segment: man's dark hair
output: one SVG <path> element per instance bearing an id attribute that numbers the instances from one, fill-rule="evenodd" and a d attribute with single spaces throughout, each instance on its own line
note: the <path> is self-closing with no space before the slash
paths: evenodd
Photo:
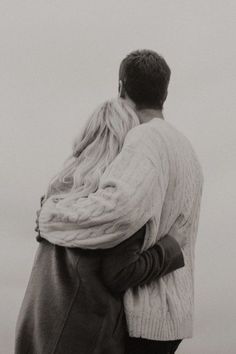
<path id="1" fill-rule="evenodd" d="M 162 109 L 167 95 L 167 91 L 171 73 L 171 71 L 164 58 L 152 50 L 136 50 L 127 55 L 121 62 L 119 72 L 119 80 L 121 80 L 123 84 L 121 96 L 124 97 L 125 92 L 136 105 L 138 109 L 152 108 L 157 109 Z"/>

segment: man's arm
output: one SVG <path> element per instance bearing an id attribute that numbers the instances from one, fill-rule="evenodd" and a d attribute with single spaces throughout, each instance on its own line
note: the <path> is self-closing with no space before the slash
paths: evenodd
<path id="1" fill-rule="evenodd" d="M 53 197 L 48 199 L 44 204 L 39 217 L 39 226 L 41 236 L 52 243 L 64 246 L 86 248 L 94 249 L 99 248 L 108 248 L 113 247 L 131 236 L 145 224 L 151 217 L 155 216 L 157 221 L 157 231 L 165 193 L 168 183 L 168 166 L 165 164 L 168 159 L 163 159 L 163 145 L 160 141 L 160 149 L 156 151 L 155 164 L 151 158 L 150 158 L 146 144 L 147 135 L 145 135 L 147 128 L 139 126 L 131 130 L 127 135 L 123 148 L 119 154 L 106 170 L 100 180 L 99 188 L 95 193 L 91 193 L 87 198 L 80 198 L 72 205 L 67 206 L 64 199 L 61 204 L 54 201 Z"/>

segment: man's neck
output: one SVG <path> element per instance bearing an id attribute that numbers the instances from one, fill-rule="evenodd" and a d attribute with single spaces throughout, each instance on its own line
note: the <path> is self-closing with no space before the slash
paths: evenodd
<path id="1" fill-rule="evenodd" d="M 164 120 L 164 118 L 163 113 L 161 109 L 137 109 L 134 102 L 127 96 L 126 95 L 125 99 L 135 111 L 139 119 L 140 123 L 140 124 L 147 123 L 153 119 L 154 118 L 159 118 Z"/>
<path id="2" fill-rule="evenodd" d="M 154 118 L 159 118 L 164 120 L 164 118 L 162 110 L 156 109 L 144 109 L 140 110 L 136 110 L 136 115 L 137 113 L 140 123 L 140 124 L 147 123 L 153 119 Z"/>

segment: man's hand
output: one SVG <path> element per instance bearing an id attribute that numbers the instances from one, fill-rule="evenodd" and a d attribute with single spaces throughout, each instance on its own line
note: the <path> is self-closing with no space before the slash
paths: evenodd
<path id="1" fill-rule="evenodd" d="M 39 242 L 41 242 L 42 239 L 40 234 L 39 223 L 39 216 L 43 205 L 43 201 L 45 197 L 45 195 L 43 195 L 42 197 L 41 195 L 40 202 L 40 207 L 41 207 L 40 209 L 36 211 L 36 226 L 34 230 L 38 233 L 36 237 L 36 240 Z"/>
<path id="2" fill-rule="evenodd" d="M 38 221 L 40 213 L 41 209 L 40 209 L 36 211 L 36 217 L 37 215 L 36 219 L 35 223 L 36 221 L 36 226 L 34 230 L 39 233 L 40 233 L 39 226 L 39 219 Z"/>
<path id="3" fill-rule="evenodd" d="M 171 228 L 169 232 L 167 233 L 171 236 L 178 242 L 179 246 L 183 249 L 185 246 L 187 242 L 188 232 L 183 232 L 179 226 L 174 224 Z"/>

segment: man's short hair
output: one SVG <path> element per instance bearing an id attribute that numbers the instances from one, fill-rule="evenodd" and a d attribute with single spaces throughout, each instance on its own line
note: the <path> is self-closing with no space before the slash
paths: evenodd
<path id="1" fill-rule="evenodd" d="M 167 95 L 167 91 L 171 73 L 170 69 L 164 58 L 152 50 L 136 50 L 127 55 L 121 62 L 119 72 L 119 80 L 121 80 L 123 84 L 123 91 L 120 96 L 124 96 L 125 91 L 129 97 L 136 105 L 140 109 L 151 108 L 158 109 L 162 109 Z"/>

